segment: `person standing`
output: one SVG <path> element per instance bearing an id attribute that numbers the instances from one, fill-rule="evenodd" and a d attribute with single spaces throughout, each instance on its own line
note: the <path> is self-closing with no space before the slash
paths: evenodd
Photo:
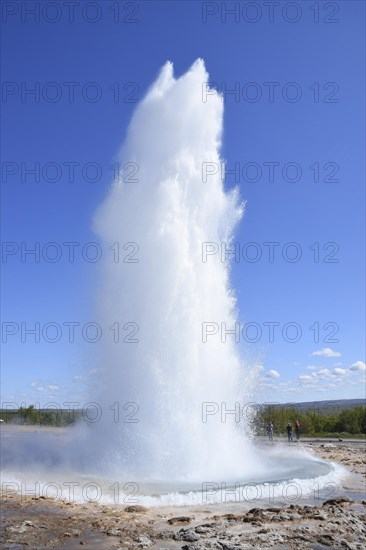
<path id="1" fill-rule="evenodd" d="M 292 432 L 292 427 L 291 422 L 288 422 L 287 426 L 286 430 L 287 428 L 288 442 L 293 441 Z"/>
<path id="2" fill-rule="evenodd" d="M 294 427 L 295 427 L 296 440 L 298 441 L 300 437 L 300 424 L 299 420 L 296 420 L 295 423 Z"/>
<path id="3" fill-rule="evenodd" d="M 270 441 L 273 441 L 273 423 L 270 421 L 267 426 L 267 431 L 268 437 Z"/>

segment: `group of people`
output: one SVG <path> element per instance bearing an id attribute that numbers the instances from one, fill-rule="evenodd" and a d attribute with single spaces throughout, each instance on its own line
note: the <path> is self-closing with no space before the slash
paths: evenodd
<path id="1" fill-rule="evenodd" d="M 286 428 L 287 432 L 288 440 L 289 442 L 293 441 L 293 437 L 292 432 L 293 434 L 292 425 L 290 421 L 289 421 Z M 273 441 L 273 423 L 270 421 L 267 425 L 267 434 L 270 441 Z M 296 436 L 296 440 L 300 440 L 300 424 L 299 420 L 296 420 L 294 424 L 294 429 Z"/>

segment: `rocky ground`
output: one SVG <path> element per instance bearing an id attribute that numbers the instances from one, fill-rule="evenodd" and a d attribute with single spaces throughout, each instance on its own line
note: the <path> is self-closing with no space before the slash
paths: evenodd
<path id="1" fill-rule="evenodd" d="M 301 444 L 319 457 L 344 464 L 350 472 L 335 495 L 325 500 L 303 499 L 295 504 L 276 502 L 270 504 L 258 501 L 258 506 L 250 508 L 248 502 L 184 507 L 146 508 L 136 505 L 122 507 L 102 506 L 95 503 L 79 504 L 62 502 L 36 496 L 21 496 L 15 493 L 8 493 L 3 497 L 1 546 L 4 550 L 33 549 L 76 549 L 83 545 L 94 550 L 148 548 L 152 550 L 168 550 L 172 549 L 191 550 L 235 550 L 256 548 L 295 549 L 309 548 L 319 550 L 327 548 L 357 549 L 366 548 L 365 444 L 358 442 L 332 442 L 309 441 Z"/>

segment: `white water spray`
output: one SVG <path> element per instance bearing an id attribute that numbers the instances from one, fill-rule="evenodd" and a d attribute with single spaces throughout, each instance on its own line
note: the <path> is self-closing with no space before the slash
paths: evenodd
<path id="1" fill-rule="evenodd" d="M 210 475 L 234 478 L 248 470 L 250 447 L 244 440 L 232 415 L 222 419 L 219 412 L 203 421 L 202 409 L 234 409 L 236 403 L 246 403 L 242 385 L 243 366 L 230 336 L 224 344 L 217 335 L 203 342 L 202 327 L 204 322 L 226 323 L 229 328 L 236 322 L 235 298 L 229 282 L 228 264 L 222 262 L 219 255 L 209 257 L 207 263 L 202 260 L 202 243 L 230 243 L 235 225 L 243 213 L 236 191 L 225 192 L 219 171 L 205 180 L 202 176 L 204 163 L 210 162 L 221 168 L 220 148 L 222 129 L 223 104 L 219 94 L 212 90 L 207 95 L 202 93 L 208 78 L 203 61 L 199 59 L 182 78 L 174 79 L 172 63 L 166 63 L 156 81 L 134 113 L 120 157 L 120 166 L 134 166 L 136 172 L 131 183 L 122 173 L 119 183 L 115 183 L 96 217 L 95 226 L 103 244 L 134 242 L 136 263 L 105 263 L 99 304 L 103 325 L 118 322 L 120 327 L 131 322 L 129 333 L 138 328 L 133 337 L 139 342 L 111 344 L 104 349 L 100 391 L 96 397 L 104 410 L 114 403 L 137 403 L 127 410 L 131 416 L 121 409 L 119 423 L 113 423 L 110 415 L 96 425 L 105 465 L 138 478 L 201 480 Z"/>
<path id="2" fill-rule="evenodd" d="M 102 416 L 97 423 L 76 425 L 68 433 L 0 430 L 2 449 L 2 479 L 21 492 L 22 483 L 40 483 L 44 495 L 50 485 L 56 488 L 55 498 L 73 499 L 68 492 L 71 480 L 77 488 L 76 500 L 84 502 L 83 486 L 90 484 L 99 487 L 99 502 L 115 503 L 115 481 L 134 482 L 120 485 L 127 491 L 131 485 L 139 490 L 138 502 L 149 505 L 204 503 L 247 500 L 247 492 L 236 483 L 254 485 L 254 497 L 260 500 L 268 495 L 268 483 L 274 483 L 272 494 L 283 497 L 288 492 L 287 479 L 298 496 L 312 492 L 315 482 L 334 482 L 343 475 L 342 471 L 319 462 L 302 450 L 280 445 L 275 447 L 253 446 L 237 416 L 224 413 L 246 403 L 249 396 L 248 374 L 230 337 L 223 343 L 218 335 L 202 340 L 202 322 L 213 322 L 233 326 L 237 319 L 234 294 L 230 286 L 228 267 L 217 254 L 202 262 L 202 243 L 230 243 L 235 226 L 242 214 L 236 191 L 225 192 L 219 170 L 205 181 L 202 177 L 202 164 L 207 161 L 222 166 L 219 152 L 222 129 L 223 105 L 219 95 L 212 89 L 204 101 L 201 88 L 209 80 L 203 62 L 199 59 L 184 76 L 174 79 L 171 64 L 167 63 L 145 98 L 134 113 L 120 157 L 121 166 L 139 167 L 131 182 L 122 172 L 120 182 L 115 183 L 96 217 L 95 227 L 105 247 L 120 243 L 120 262 L 105 261 L 102 269 L 98 308 L 103 327 L 120 326 L 119 342 L 104 345 L 100 357 L 100 376 L 90 398 L 101 406 Z M 207 501 L 202 493 L 205 482 L 215 489 Z M 122 261 L 132 254 L 135 264 Z M 123 243 L 137 243 L 123 251 Z M 204 417 L 204 410 L 215 413 Z M 226 484 L 231 492 L 226 494 Z"/>

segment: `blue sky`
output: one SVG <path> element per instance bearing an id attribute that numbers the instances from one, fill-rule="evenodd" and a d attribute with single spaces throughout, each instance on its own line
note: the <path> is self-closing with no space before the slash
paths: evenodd
<path id="1" fill-rule="evenodd" d="M 224 130 L 222 154 L 229 169 L 237 168 L 237 177 L 227 174 L 226 188 L 237 184 L 247 209 L 235 236 L 242 256 L 232 264 L 231 277 L 237 295 L 240 322 L 248 324 L 248 338 L 241 337 L 239 347 L 247 363 L 258 366 L 258 399 L 280 402 L 364 397 L 365 393 L 364 187 L 364 3 L 356 1 L 278 3 L 270 9 L 267 2 L 223 2 L 175 1 L 107 2 L 79 2 L 72 15 L 61 1 L 57 11 L 41 11 L 35 15 L 21 10 L 37 3 L 8 2 L 3 14 L 2 87 L 2 196 L 3 282 L 2 301 L 3 343 L 2 362 L 2 401 L 19 403 L 85 401 L 85 390 L 95 371 L 93 345 L 82 337 L 81 327 L 95 319 L 93 295 L 98 284 L 99 263 L 90 261 L 96 249 L 84 244 L 97 241 L 92 229 L 93 214 L 107 193 L 113 172 L 111 167 L 122 142 L 131 113 L 167 59 L 173 61 L 176 76 L 186 71 L 196 58 L 203 57 L 212 82 L 225 96 Z M 37 342 L 23 331 L 38 322 L 42 328 L 49 322 L 62 326 L 60 341 L 51 343 L 53 329 Z M 39 242 L 40 262 L 23 252 L 22 241 L 29 248 Z M 68 322 L 79 322 L 73 344 L 68 341 Z M 79 243 L 72 263 L 65 242 Z M 270 341 L 267 323 L 275 323 L 274 342 Z M 269 260 L 269 244 L 275 242 L 273 261 Z M 61 249 L 61 258 L 56 263 L 48 260 Z M 40 176 L 26 172 L 38 164 Z M 298 262 L 290 261 L 295 252 L 302 255 Z M 261 255 L 257 262 L 250 261 L 255 251 Z M 252 330 L 259 330 L 260 338 L 255 340 Z"/>

